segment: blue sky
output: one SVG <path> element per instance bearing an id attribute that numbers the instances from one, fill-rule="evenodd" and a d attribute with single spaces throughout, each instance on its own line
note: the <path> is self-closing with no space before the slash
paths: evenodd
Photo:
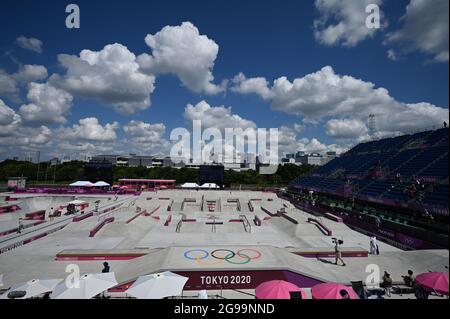
<path id="1" fill-rule="evenodd" d="M 47 120 L 44 115 L 32 121 L 27 120 L 21 106 L 40 103 L 27 99 L 31 83 L 16 80 L 16 94 L 0 90 L 4 107 L 14 111 L 20 123 L 12 128 L 12 116 L 0 123 L 6 133 L 0 136 L 0 159 L 43 149 L 50 156 L 68 154 L 136 151 L 142 153 L 167 152 L 167 139 L 172 128 L 186 125 L 185 105 L 205 101 L 210 109 L 195 109 L 197 113 L 213 117 L 215 107 L 232 107 L 231 111 L 221 108 L 218 113 L 230 117 L 234 114 L 261 127 L 277 127 L 295 135 L 282 142 L 284 151 L 344 150 L 367 137 L 366 113 L 359 111 L 371 104 L 386 104 L 380 110 L 379 136 L 396 135 L 440 124 L 448 115 L 448 12 L 435 18 L 435 23 L 419 34 L 414 25 L 421 25 L 419 13 L 431 14 L 441 6 L 448 6 L 448 1 L 433 0 L 426 4 L 413 0 L 407 12 L 408 0 L 365 1 L 380 4 L 383 28 L 361 35 L 354 26 L 356 22 L 345 14 L 357 12 L 363 22 L 368 14 L 349 4 L 340 5 L 331 0 L 326 5 L 319 1 L 169 1 L 2 1 L 0 13 L 0 69 L 6 82 L 24 65 L 38 65 L 46 68 L 47 76 L 33 77 L 33 82 L 50 85 L 69 94 L 70 105 L 60 114 L 66 121 Z M 223 80 L 229 80 L 226 88 L 217 93 L 199 92 L 182 81 L 183 74 L 190 79 L 196 76 L 195 71 L 164 64 L 141 71 L 148 76 L 155 76 L 153 91 L 148 93 L 152 105 L 140 107 L 134 114 L 123 114 L 93 93 L 86 93 L 71 86 L 68 68 L 58 61 L 59 53 L 80 57 L 81 50 L 102 51 L 107 44 L 119 43 L 136 56 L 153 53 L 144 40 L 147 34 L 155 35 L 167 26 L 180 27 L 187 20 L 203 35 L 219 47 L 209 69 L 215 80 L 209 82 L 219 87 Z M 290 82 L 315 73 L 321 80 L 312 80 L 294 92 L 288 101 L 276 91 L 272 81 L 285 76 Z M 65 28 L 65 6 L 75 2 L 81 9 L 81 29 Z M 20 45 L 17 39 L 21 36 L 41 40 L 40 53 Z M 325 39 L 324 30 L 341 22 L 346 26 L 337 38 Z M 247 80 L 265 77 L 270 97 L 261 95 L 260 90 Z M 325 97 L 330 90 L 320 84 L 327 79 L 338 80 L 336 96 Z M 141 130 L 123 129 L 130 121 L 141 122 Z M 84 128 L 79 119 L 96 118 L 98 122 Z M 378 100 L 377 88 L 384 88 L 389 91 Z M 428 106 L 417 105 L 412 112 L 405 106 L 425 102 Z M 353 35 L 357 37 L 356 43 L 348 45 L 345 41 Z M 35 141 L 27 139 L 26 134 L 43 137 Z M 364 95 L 348 96 L 365 89 L 369 90 Z M 232 81 L 240 73 L 245 74 L 245 79 Z M 99 129 L 98 134 L 89 134 L 84 131 Z M 395 123 L 396 116 L 409 123 Z M 435 31 L 445 24 L 446 28 L 437 35 Z M 131 145 L 129 141 L 137 138 L 142 142 Z M 315 21 L 325 21 L 322 27 L 315 26 Z M 373 89 L 365 87 L 368 82 L 375 84 Z M 59 80 L 51 79 L 53 74 L 60 75 Z M 165 129 L 152 126 L 164 123 Z M 331 71 L 320 71 L 330 65 Z M 239 126 L 239 120 L 228 123 Z M 217 119 L 211 118 L 209 123 L 214 124 Z M 116 122 L 109 129 L 104 126 Z M 413 43 L 412 38 L 422 40 Z M 343 106 L 335 109 L 340 102 Z"/>

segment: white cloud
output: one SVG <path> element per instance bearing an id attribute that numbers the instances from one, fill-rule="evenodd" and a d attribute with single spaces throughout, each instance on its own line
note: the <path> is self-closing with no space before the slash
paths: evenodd
<path id="1" fill-rule="evenodd" d="M 13 76 L 16 81 L 22 84 L 29 84 L 27 83 L 43 80 L 48 76 L 47 70 L 44 66 L 40 65 L 24 65 L 19 68 L 19 69 Z"/>
<path id="2" fill-rule="evenodd" d="M 360 137 L 360 136 L 368 133 L 368 129 L 366 125 L 363 121 L 356 119 L 333 119 L 328 121 L 325 125 L 327 135 L 340 139 L 354 139 Z"/>
<path id="3" fill-rule="evenodd" d="M 79 119 L 78 124 L 75 124 L 71 127 L 66 127 L 58 129 L 59 138 L 70 140 L 84 140 L 100 142 L 104 142 L 113 141 L 117 139 L 116 131 L 119 127 L 118 122 L 108 123 L 104 126 L 99 123 L 98 119 L 94 117 Z"/>
<path id="4" fill-rule="evenodd" d="M 378 29 L 370 28 L 366 27 L 366 20 L 368 16 L 366 12 L 366 8 L 369 4 L 382 5 L 383 0 L 359 0 L 355 1 L 327 0 L 315 0 L 315 6 L 320 14 L 320 17 L 314 21 L 314 33 L 316 40 L 320 43 L 328 46 L 341 44 L 348 47 L 352 47 L 366 39 L 374 36 Z M 383 19 L 382 11 L 380 10 L 381 19 Z"/>
<path id="5" fill-rule="evenodd" d="M 19 85 L 26 86 L 28 83 L 43 80 L 48 76 L 47 70 L 44 66 L 38 65 L 21 65 L 19 69 L 16 73 L 10 74 L 1 69 L 0 70 L 0 96 L 8 97 L 14 100 L 15 103 L 20 101 L 18 94 L 19 94 Z"/>
<path id="6" fill-rule="evenodd" d="M 136 150 L 146 154 L 153 153 L 168 154 L 170 142 L 163 137 L 166 129 L 165 125 L 161 123 L 152 124 L 139 121 L 132 120 L 125 125 L 123 129 L 127 137 L 127 141 L 134 146 Z"/>
<path id="7" fill-rule="evenodd" d="M 43 51 L 43 47 L 42 49 L 43 44 L 41 40 L 34 38 L 26 38 L 25 36 L 21 36 L 16 39 L 16 43 L 22 48 L 24 49 L 33 51 L 37 53 L 42 53 Z"/>
<path id="8" fill-rule="evenodd" d="M 273 109 L 302 117 L 305 122 L 315 122 L 334 119 L 341 120 L 345 118 L 349 120 L 357 120 L 366 122 L 370 114 L 376 115 L 377 130 L 394 134 L 398 132 L 408 133 L 412 131 L 431 128 L 436 126 L 440 126 L 443 121 L 449 117 L 448 108 L 443 108 L 427 103 L 406 104 L 398 101 L 391 97 L 387 89 L 383 88 L 376 88 L 375 84 L 358 79 L 351 76 L 343 76 L 336 74 L 331 67 L 327 66 L 317 72 L 295 79 L 291 82 L 285 77 L 277 78 L 271 87 L 267 87 L 271 94 L 261 94 L 261 90 L 253 92 L 271 102 Z M 235 87 L 242 84 L 235 83 Z"/>
<path id="9" fill-rule="evenodd" d="M 390 60 L 395 61 L 399 60 L 399 58 L 398 54 L 395 50 L 391 49 L 390 48 L 387 52 L 387 55 Z"/>
<path id="10" fill-rule="evenodd" d="M 167 26 L 154 35 L 148 34 L 145 39 L 146 44 L 153 50 L 151 55 L 145 53 L 137 57 L 142 70 L 151 74 L 172 74 L 178 76 L 182 83 L 191 90 L 197 93 L 215 94 L 224 91 L 226 83 L 224 82 L 219 86 L 212 83 L 214 79 L 212 71 L 219 50 L 219 46 L 215 42 L 204 35 L 200 35 L 199 31 L 191 22 L 184 22 L 179 26 Z"/>
<path id="11" fill-rule="evenodd" d="M 345 152 L 348 148 L 344 146 L 336 144 L 329 144 L 329 145 L 322 143 L 316 138 L 309 139 L 304 137 L 299 136 L 300 130 L 298 125 L 288 126 L 290 125 L 282 125 L 279 129 L 279 137 L 278 144 L 280 156 L 281 156 L 287 153 L 295 153 L 299 151 L 302 151 L 306 153 L 325 153 L 331 151 L 333 151 L 339 154 Z"/>
<path id="12" fill-rule="evenodd" d="M 449 58 L 449 0 L 411 0 L 406 9 L 406 13 L 401 19 L 404 23 L 402 28 L 387 35 L 386 43 L 391 44 L 399 44 L 406 52 L 416 50 L 432 55 L 434 60 L 438 62 L 448 62 Z"/>
<path id="13" fill-rule="evenodd" d="M 68 113 L 72 105 L 73 97 L 68 93 L 60 89 L 54 87 L 48 83 L 42 84 L 33 82 L 29 84 L 29 88 L 27 96 L 29 103 L 21 106 L 19 112 L 22 117 L 23 121 L 31 125 L 38 125 L 56 123 L 65 123 L 66 121 L 65 115 Z"/>
<path id="14" fill-rule="evenodd" d="M 185 107 L 184 117 L 187 121 L 191 122 L 194 120 L 201 120 L 202 128 L 216 128 L 222 131 L 226 128 L 241 128 L 245 130 L 247 128 L 256 128 L 256 124 L 252 121 L 245 119 L 236 114 L 233 114 L 231 109 L 224 106 L 216 106 L 218 107 L 210 106 L 206 101 L 202 101 L 195 105 L 189 104 Z"/>
<path id="15" fill-rule="evenodd" d="M 51 76 L 51 83 L 67 91 L 76 96 L 94 99 L 111 106 L 119 113 L 127 115 L 146 109 L 150 106 L 150 95 L 154 90 L 155 77 L 151 75 L 147 75 L 140 72 L 138 63 L 136 61 L 136 56 L 123 45 L 115 43 L 115 44 L 106 45 L 102 50 L 98 51 L 85 50 L 81 51 L 80 56 L 76 56 L 63 54 L 59 55 L 58 59 L 62 66 L 67 69 L 67 73 L 62 76 L 55 74 Z"/>
<path id="16" fill-rule="evenodd" d="M 246 76 L 242 73 L 237 74 L 231 82 L 235 85 L 230 89 L 234 92 L 245 94 L 249 94 L 254 93 L 260 96 L 264 99 L 268 99 L 273 97 L 273 93 L 269 88 L 269 83 L 265 78 L 261 77 L 247 79 Z"/>
<path id="17" fill-rule="evenodd" d="M 11 124 L 14 120 L 16 115 L 15 111 L 6 105 L 2 99 L 0 99 L 0 127 L 2 127 Z M 1 131 L 0 133 L 1 135 Z"/>
<path id="18" fill-rule="evenodd" d="M 6 97 L 7 96 L 15 96 L 18 92 L 17 83 L 13 76 L 12 76 L 6 72 L 4 70 L 0 69 L 0 96 Z"/>

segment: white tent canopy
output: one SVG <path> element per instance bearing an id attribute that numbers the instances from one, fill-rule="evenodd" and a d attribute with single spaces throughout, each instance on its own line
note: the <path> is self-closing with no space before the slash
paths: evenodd
<path id="1" fill-rule="evenodd" d="M 95 183 L 94 182 L 93 187 L 107 187 L 111 185 L 103 181 L 99 181 Z"/>
<path id="2" fill-rule="evenodd" d="M 3 299 L 7 299 L 10 292 L 17 291 L 23 291 L 27 293 L 24 296 L 18 299 L 25 299 L 35 297 L 41 295 L 45 293 L 52 292 L 55 287 L 63 280 L 61 279 L 34 279 L 25 283 L 13 286 L 3 294 L 0 298 Z"/>
<path id="3" fill-rule="evenodd" d="M 140 276 L 126 292 L 126 293 L 131 295 L 139 299 L 161 299 L 167 297 L 173 296 L 177 296 L 181 294 L 185 285 L 189 278 L 173 273 L 167 270 L 166 272 L 143 276 Z"/>
<path id="4" fill-rule="evenodd" d="M 213 183 L 203 183 L 205 184 L 201 185 L 201 188 L 204 189 L 218 189 L 220 188 L 217 184 Z"/>
<path id="5" fill-rule="evenodd" d="M 62 282 L 55 287 L 51 296 L 52 299 L 89 299 L 117 285 L 118 284 L 113 271 L 109 273 L 85 274 L 79 280 L 78 285 L 74 285 L 72 282 L 70 286 L 67 285 L 65 281 Z"/>
<path id="6" fill-rule="evenodd" d="M 69 186 L 74 187 L 90 187 L 94 186 L 94 184 L 88 181 L 78 181 L 76 182 L 75 182 L 69 185 Z"/>
<path id="7" fill-rule="evenodd" d="M 190 182 L 186 183 L 182 185 L 181 184 L 181 188 L 188 189 L 193 189 L 201 187 L 196 183 L 188 183 Z"/>

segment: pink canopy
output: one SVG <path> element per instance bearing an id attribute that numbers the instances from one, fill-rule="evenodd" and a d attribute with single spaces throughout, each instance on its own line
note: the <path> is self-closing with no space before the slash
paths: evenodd
<path id="1" fill-rule="evenodd" d="M 313 299 L 342 299 L 340 292 L 341 290 L 345 290 L 349 293 L 350 299 L 359 299 L 359 298 L 353 289 L 344 285 L 339 284 L 335 283 L 323 283 L 315 286 L 311 289 Z"/>
<path id="2" fill-rule="evenodd" d="M 302 296 L 302 299 L 306 299 L 307 297 L 306 293 L 298 287 L 292 283 L 280 280 L 274 280 L 272 281 L 264 282 L 257 287 L 255 291 L 256 297 L 258 299 L 291 299 L 290 292 L 300 292 Z"/>
<path id="3" fill-rule="evenodd" d="M 424 288 L 432 290 L 438 293 L 449 295 L 449 272 L 428 272 L 428 273 L 424 273 L 417 276 L 415 282 Z"/>

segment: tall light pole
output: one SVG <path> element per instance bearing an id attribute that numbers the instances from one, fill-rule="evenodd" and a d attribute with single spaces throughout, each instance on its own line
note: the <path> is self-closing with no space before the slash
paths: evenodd
<path id="1" fill-rule="evenodd" d="M 37 172 L 36 181 L 36 185 L 37 185 L 39 180 L 40 164 L 40 151 L 37 151 L 37 159 L 38 165 Z"/>

